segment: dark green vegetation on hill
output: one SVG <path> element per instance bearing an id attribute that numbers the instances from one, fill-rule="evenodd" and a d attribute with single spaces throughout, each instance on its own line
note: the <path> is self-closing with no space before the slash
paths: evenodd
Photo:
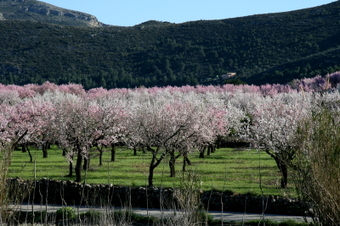
<path id="1" fill-rule="evenodd" d="M 86 89 L 101 86 L 105 88 L 147 86 L 145 87 L 172 85 L 220 84 L 224 82 L 220 77 L 229 72 L 236 72 L 239 79 L 252 84 L 275 83 L 286 83 L 296 78 L 313 77 L 318 74 L 322 75 L 340 70 L 340 0 L 332 3 L 318 7 L 284 13 L 258 15 L 232 19 L 208 21 L 197 21 L 180 24 L 175 24 L 150 21 L 131 27 L 113 27 L 92 28 L 58 25 L 36 22 L 10 20 L 0 21 L 0 83 L 21 85 L 29 83 L 41 83 L 47 80 L 58 84 L 71 82 L 83 84 Z"/>

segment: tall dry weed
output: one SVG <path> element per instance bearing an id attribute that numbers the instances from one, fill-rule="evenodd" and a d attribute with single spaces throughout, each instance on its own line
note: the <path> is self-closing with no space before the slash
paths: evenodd
<path id="1" fill-rule="evenodd" d="M 311 205 L 311 210 L 315 216 L 316 222 L 320 225 L 325 225 L 329 226 L 336 225 L 340 225 L 340 137 L 340 115 L 338 111 L 334 111 L 327 109 L 323 109 L 313 113 L 310 119 L 303 122 L 300 126 L 297 135 L 297 139 L 299 139 L 299 145 L 297 148 L 296 158 L 294 162 L 295 174 L 295 181 L 297 189 L 302 199 Z"/>
<path id="2" fill-rule="evenodd" d="M 11 152 L 9 147 L 1 145 L 0 148 L 0 224 L 1 224 L 7 220 L 8 216 L 8 208 L 7 189 L 7 184 L 6 182 L 8 170 L 9 167 L 11 162 Z"/>

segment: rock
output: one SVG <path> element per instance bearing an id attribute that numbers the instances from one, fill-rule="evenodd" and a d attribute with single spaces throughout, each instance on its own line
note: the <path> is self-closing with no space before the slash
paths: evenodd
<path id="1" fill-rule="evenodd" d="M 14 200 L 24 202 L 32 202 L 42 204 L 84 205 L 91 206 L 128 207 L 153 208 L 179 208 L 180 199 L 179 201 L 174 194 L 175 189 L 169 188 L 147 187 L 134 187 L 118 186 L 102 184 L 85 184 L 68 181 L 51 180 L 46 178 L 36 181 L 23 180 L 20 178 L 12 178 L 7 180 L 10 193 L 10 197 Z M 210 211 L 224 211 L 258 213 L 262 213 L 264 208 L 263 203 L 265 204 L 265 212 L 273 214 L 296 215 L 305 215 L 308 211 L 308 206 L 298 200 L 281 197 L 253 195 L 251 194 L 231 194 L 230 191 L 223 192 L 217 191 L 207 191 L 198 193 L 201 197 L 201 205 L 205 208 L 209 208 Z M 180 190 L 175 191 L 180 193 Z"/>
<path id="2" fill-rule="evenodd" d="M 102 27 L 106 25 L 98 21 L 96 17 L 92 15 L 85 13 L 66 9 L 42 2 L 33 0 L 28 1 L 20 0 L 0 0 L 0 11 L 2 12 L 0 15 L 0 20 L 25 20 L 56 24 L 60 25 L 64 25 L 92 27 Z"/>

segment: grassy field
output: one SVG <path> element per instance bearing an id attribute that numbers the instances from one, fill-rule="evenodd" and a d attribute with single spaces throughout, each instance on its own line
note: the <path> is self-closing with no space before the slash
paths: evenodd
<path id="1" fill-rule="evenodd" d="M 193 165 L 187 166 L 187 170 L 199 178 L 202 190 L 230 190 L 236 193 L 246 193 L 248 192 L 260 194 L 262 191 L 264 194 L 281 195 L 288 192 L 293 192 L 292 188 L 281 190 L 279 187 L 279 182 L 280 176 L 274 160 L 265 153 L 253 150 L 235 149 L 228 149 L 222 148 L 203 159 L 198 157 L 198 152 L 188 156 Z M 135 157 L 131 149 L 117 149 L 116 162 L 110 162 L 110 150 L 103 153 L 103 165 L 99 167 L 99 161 L 98 157 L 91 158 L 90 168 L 87 172 L 83 172 L 83 177 L 87 183 L 98 183 L 133 186 L 147 186 L 148 168 L 151 158 L 151 154 L 139 152 Z M 65 177 L 68 173 L 68 163 L 62 153 L 56 146 L 49 150 L 49 155 L 47 159 L 42 158 L 42 152 L 31 147 L 31 152 L 33 156 L 33 164 L 29 160 L 28 153 L 24 153 L 20 151 L 14 151 L 8 177 L 20 177 L 24 179 L 35 179 L 48 178 L 62 180 L 74 180 L 74 178 Z M 176 168 L 176 177 L 172 179 L 169 175 L 168 159 L 166 159 L 155 169 L 154 186 L 170 187 L 177 187 L 183 179 L 182 166 L 182 158 L 178 158 Z"/>

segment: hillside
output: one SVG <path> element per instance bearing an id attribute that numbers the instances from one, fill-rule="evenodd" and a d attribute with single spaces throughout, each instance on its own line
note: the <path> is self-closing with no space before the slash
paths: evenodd
<path id="1" fill-rule="evenodd" d="M 83 84 L 85 88 L 102 86 L 107 88 L 122 87 L 179 85 L 214 84 L 222 84 L 227 73 L 236 72 L 236 78 L 252 84 L 275 83 L 286 83 L 295 78 L 312 77 L 318 74 L 322 75 L 340 70 L 340 0 L 330 4 L 302 10 L 282 13 L 258 15 L 223 20 L 199 21 L 177 24 L 154 21 L 150 21 L 131 27 L 83 27 L 51 24 L 45 21 L 39 22 L 6 19 L 0 22 L 0 83 L 21 85 L 29 83 L 41 83 L 47 80 L 58 84 L 71 82 Z"/>
<path id="2" fill-rule="evenodd" d="M 0 0 L 0 20 L 20 20 L 24 21 L 26 20 L 40 22 L 55 24 L 69 25 L 73 26 L 90 27 L 101 27 L 105 25 L 99 22 L 95 16 L 88 14 L 80 12 L 65 9 L 48 4 L 40 1 L 34 0 Z"/>

